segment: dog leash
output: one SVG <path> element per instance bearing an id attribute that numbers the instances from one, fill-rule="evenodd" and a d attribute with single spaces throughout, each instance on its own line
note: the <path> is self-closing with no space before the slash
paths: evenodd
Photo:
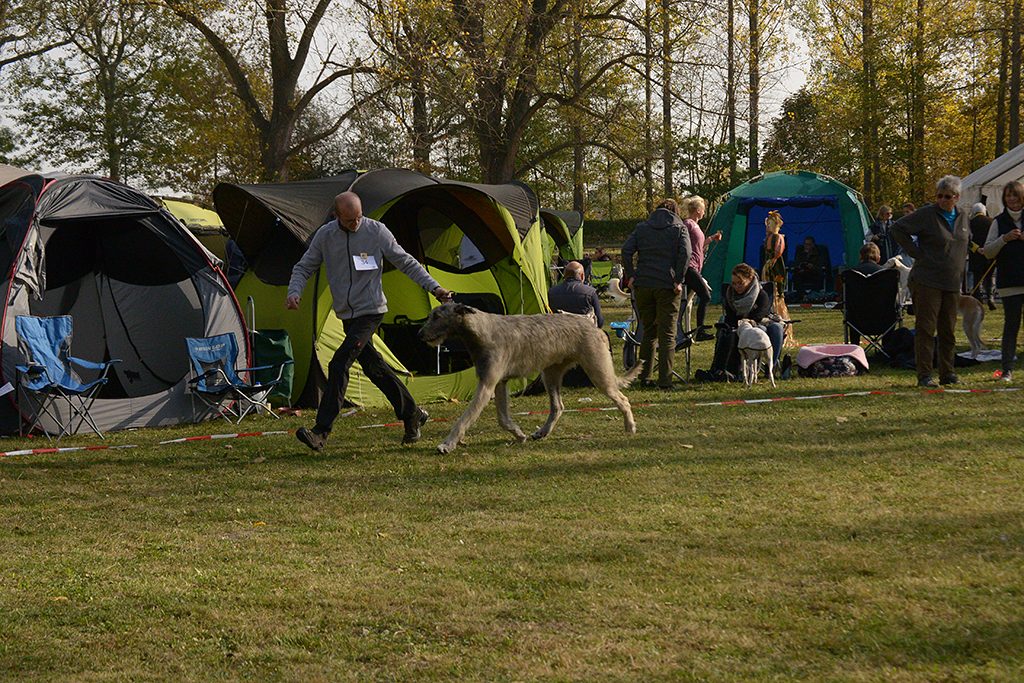
<path id="1" fill-rule="evenodd" d="M 973 296 L 995 266 L 997 261 L 993 260 L 990 265 L 982 277 L 978 281 L 973 288 L 969 294 L 969 296 Z"/>

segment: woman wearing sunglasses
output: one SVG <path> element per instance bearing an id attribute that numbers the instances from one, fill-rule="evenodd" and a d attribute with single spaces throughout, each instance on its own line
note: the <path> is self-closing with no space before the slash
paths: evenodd
<path id="1" fill-rule="evenodd" d="M 971 234 L 967 212 L 957 206 L 961 188 L 960 178 L 948 174 L 936 183 L 936 201 L 901 218 L 892 226 L 892 235 L 908 255 L 915 259 L 909 278 L 909 286 L 914 306 L 915 322 L 915 358 L 918 386 L 932 388 L 940 385 L 954 385 L 962 383 L 953 372 L 956 340 L 955 333 L 959 299 Z M 933 358 L 936 334 L 938 338 L 938 383 L 933 376 Z"/>

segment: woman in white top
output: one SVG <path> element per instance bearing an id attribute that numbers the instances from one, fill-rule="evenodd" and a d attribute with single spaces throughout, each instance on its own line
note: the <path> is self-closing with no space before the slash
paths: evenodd
<path id="1" fill-rule="evenodd" d="M 1022 228 L 1022 211 L 1024 207 L 1024 185 L 1017 180 L 1006 184 L 1003 189 L 1003 200 L 1004 210 L 992 223 L 983 251 L 985 257 L 997 260 L 996 281 L 997 290 L 1004 308 L 1004 323 L 1001 346 L 1002 368 L 1001 381 L 1012 381 L 1012 369 L 1024 300 L 1024 232 Z"/>

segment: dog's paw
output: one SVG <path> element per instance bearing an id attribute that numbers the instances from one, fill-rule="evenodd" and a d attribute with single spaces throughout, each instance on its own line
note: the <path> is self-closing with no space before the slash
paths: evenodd
<path id="1" fill-rule="evenodd" d="M 625 426 L 625 431 L 630 434 L 635 434 L 637 430 L 636 427 L 635 423 L 627 423 Z"/>
<path id="2" fill-rule="evenodd" d="M 447 442 L 443 442 L 437 446 L 437 451 L 442 454 L 446 454 L 453 451 L 457 446 L 457 444 Z"/>
<path id="3" fill-rule="evenodd" d="M 548 435 L 549 431 L 542 429 L 538 429 L 530 435 L 530 439 L 534 440 L 538 440 Z"/>

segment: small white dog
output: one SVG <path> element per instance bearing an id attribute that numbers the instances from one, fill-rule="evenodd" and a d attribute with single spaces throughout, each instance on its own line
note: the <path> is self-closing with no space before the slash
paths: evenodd
<path id="1" fill-rule="evenodd" d="M 905 305 L 910 303 L 909 283 L 909 277 L 911 270 L 911 266 L 907 265 L 902 256 L 898 255 L 891 258 L 885 262 L 882 266 L 884 268 L 896 269 L 900 275 L 900 282 L 898 299 L 901 304 Z"/>
<path id="2" fill-rule="evenodd" d="M 738 324 L 738 343 L 737 347 L 741 356 L 744 382 L 749 387 L 756 383 L 762 356 L 766 364 L 767 374 L 771 381 L 773 387 L 776 387 L 774 373 L 771 342 L 766 332 L 755 325 L 749 319 L 741 319 Z"/>

